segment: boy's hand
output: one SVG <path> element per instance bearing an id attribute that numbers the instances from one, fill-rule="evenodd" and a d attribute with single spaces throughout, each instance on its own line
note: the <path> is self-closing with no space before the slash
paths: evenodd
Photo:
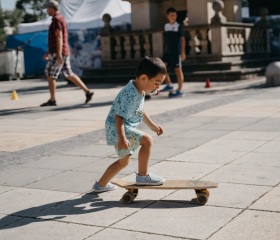
<path id="1" fill-rule="evenodd" d="M 129 141 L 125 138 L 123 139 L 119 139 L 118 142 L 118 148 L 119 150 L 124 149 L 128 149 L 128 148 L 130 145 Z"/>
<path id="2" fill-rule="evenodd" d="M 163 128 L 159 125 L 155 125 L 151 127 L 151 130 L 157 133 L 158 137 L 159 136 L 163 134 Z"/>

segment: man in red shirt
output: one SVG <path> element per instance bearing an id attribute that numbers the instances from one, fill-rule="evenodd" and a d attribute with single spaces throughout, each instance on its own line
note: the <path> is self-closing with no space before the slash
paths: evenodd
<path id="1" fill-rule="evenodd" d="M 50 99 L 46 102 L 40 105 L 43 107 L 46 106 L 56 106 L 55 92 L 56 90 L 56 80 L 62 70 L 65 76 L 65 77 L 79 87 L 85 92 L 86 98 L 85 103 L 87 103 L 91 100 L 94 93 L 90 91 L 78 76 L 72 72 L 70 61 L 70 50 L 68 40 L 68 32 L 67 25 L 62 15 L 58 12 L 59 4 L 57 1 L 51 0 L 46 5 L 48 14 L 52 17 L 52 22 L 49 27 L 48 38 L 48 52 L 44 55 L 44 59 L 48 61 L 45 69 L 45 73 L 47 77 L 50 93 Z"/>

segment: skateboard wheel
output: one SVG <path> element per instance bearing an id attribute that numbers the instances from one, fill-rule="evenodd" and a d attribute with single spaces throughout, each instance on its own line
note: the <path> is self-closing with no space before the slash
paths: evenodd
<path id="1" fill-rule="evenodd" d="M 123 196 L 122 199 L 124 203 L 128 204 L 132 203 L 135 197 L 134 198 L 134 193 L 132 192 L 128 192 L 130 191 L 126 192 Z"/>
<path id="2" fill-rule="evenodd" d="M 137 196 L 138 194 L 138 189 L 133 189 L 132 192 L 134 196 L 134 200 Z"/>
<path id="3" fill-rule="evenodd" d="M 209 197 L 210 193 L 207 189 L 200 189 L 202 190 L 195 189 L 196 195 L 201 194 L 206 194 L 207 196 L 208 197 Z"/>
<path id="4" fill-rule="evenodd" d="M 198 194 L 197 195 L 197 201 L 199 204 L 204 205 L 206 204 L 208 200 L 208 196 L 205 194 L 200 193 Z"/>

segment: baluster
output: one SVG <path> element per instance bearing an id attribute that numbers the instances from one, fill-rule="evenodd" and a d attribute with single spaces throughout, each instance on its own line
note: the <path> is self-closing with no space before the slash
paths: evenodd
<path id="1" fill-rule="evenodd" d="M 203 54 L 207 54 L 208 52 L 208 30 L 206 29 L 201 29 L 201 40 L 200 42 L 201 48 L 200 52 Z"/>
<path id="2" fill-rule="evenodd" d="M 134 35 L 133 37 L 134 41 L 134 52 L 135 50 L 134 54 L 134 58 L 136 59 L 139 59 L 141 56 L 141 51 L 140 40 L 138 35 Z"/>
<path id="3" fill-rule="evenodd" d="M 196 47 L 195 37 L 196 35 L 196 31 L 195 29 L 191 29 L 189 30 L 190 36 L 189 44 L 190 48 L 190 55 L 195 55 L 196 53 L 195 49 Z"/>
<path id="4" fill-rule="evenodd" d="M 115 48 L 115 58 L 118 59 L 122 59 L 121 48 L 121 36 L 116 36 L 115 39 L 116 44 L 114 48 Z"/>
<path id="5" fill-rule="evenodd" d="M 144 36 L 144 45 L 145 55 L 149 55 L 152 54 L 151 51 L 151 47 L 150 40 L 149 36 L 151 35 L 147 34 L 144 33 L 143 38 Z"/>
<path id="6" fill-rule="evenodd" d="M 131 50 L 130 37 L 129 35 L 125 35 L 124 38 L 124 59 L 131 59 Z"/>

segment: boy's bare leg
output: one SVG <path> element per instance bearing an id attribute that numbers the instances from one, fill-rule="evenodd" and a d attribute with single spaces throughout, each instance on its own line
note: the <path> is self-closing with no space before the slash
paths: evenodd
<path id="1" fill-rule="evenodd" d="M 182 70 L 182 68 L 178 67 L 179 68 L 175 68 L 175 71 L 174 69 L 177 79 L 178 85 L 178 89 L 181 91 L 183 87 L 184 77 Z"/>
<path id="2" fill-rule="evenodd" d="M 55 79 L 51 77 L 47 77 L 49 90 L 50 92 L 50 100 L 53 101 L 55 100 L 56 82 L 56 81 Z"/>
<path id="3" fill-rule="evenodd" d="M 108 167 L 103 175 L 98 182 L 100 186 L 101 185 L 103 187 L 107 186 L 107 185 L 112 178 L 120 171 L 127 166 L 130 160 L 130 156 L 132 155 L 128 155 L 122 159 L 120 159 L 116 161 Z"/>
<path id="4" fill-rule="evenodd" d="M 89 90 L 80 78 L 75 74 L 74 74 L 70 76 L 65 77 L 72 82 L 77 86 L 81 88 L 86 94 L 87 92 L 88 94 Z"/>
<path id="5" fill-rule="evenodd" d="M 141 140 L 140 144 L 141 146 L 138 157 L 138 173 L 140 176 L 144 176 L 148 175 L 148 165 L 151 153 L 152 146 L 153 144 L 153 140 L 151 136 L 147 134 L 144 134 Z"/>

